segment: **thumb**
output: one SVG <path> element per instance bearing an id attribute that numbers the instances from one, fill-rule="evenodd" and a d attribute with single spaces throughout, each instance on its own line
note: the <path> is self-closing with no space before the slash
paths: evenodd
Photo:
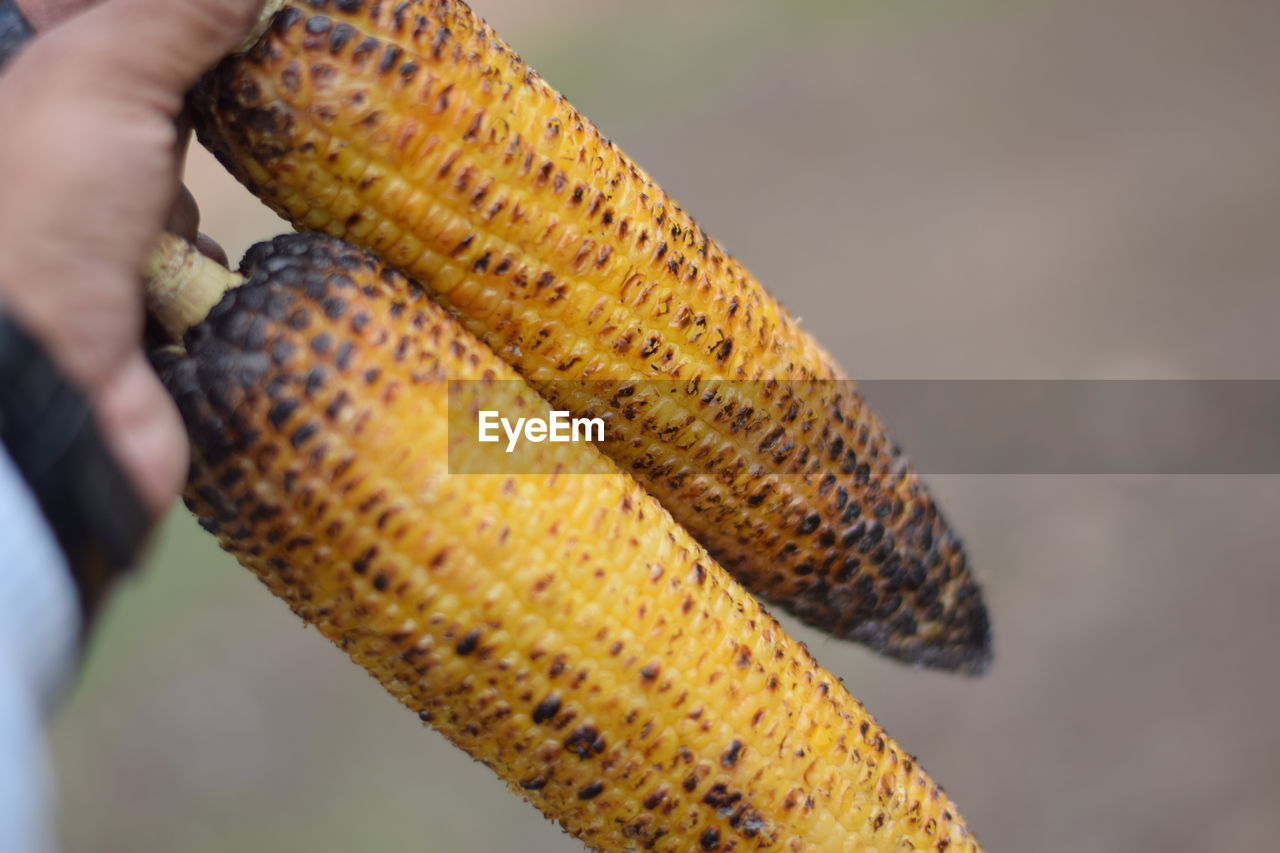
<path id="1" fill-rule="evenodd" d="M 127 101 L 152 105 L 176 116 L 185 93 L 204 72 L 237 47 L 253 28 L 264 5 L 263 0 L 105 0 L 42 37 L 53 54 L 73 57 L 78 72 L 88 76 L 100 94 L 114 94 Z"/>

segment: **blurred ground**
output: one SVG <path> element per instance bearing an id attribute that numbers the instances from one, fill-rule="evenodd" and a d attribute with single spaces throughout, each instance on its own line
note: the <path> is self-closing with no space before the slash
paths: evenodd
<path id="1" fill-rule="evenodd" d="M 622 2 L 477 0 L 477 6 L 519 50 L 751 267 L 858 376 L 869 378 L 1277 378 L 1280 250 L 1279 5 L 1245 0 L 1041 0 L 1027 3 L 751 2 Z M 1280 511 L 1280 479 L 1263 477 L 1022 477 L 935 477 L 934 488 L 969 544 L 994 612 L 998 653 L 992 674 L 976 681 L 905 669 L 800 628 L 795 630 L 948 789 L 992 852 L 1272 850 L 1280 833 L 1280 737 L 1275 652 L 1280 645 L 1275 519 Z M 148 570 L 119 597 L 96 641 L 77 692 L 54 726 L 66 847 L 71 851 L 554 851 L 580 849 L 479 767 L 426 730 L 221 553 L 179 512 L 165 530 Z M 233 254 L 282 227 L 202 157 L 190 169 L 209 229 Z"/>

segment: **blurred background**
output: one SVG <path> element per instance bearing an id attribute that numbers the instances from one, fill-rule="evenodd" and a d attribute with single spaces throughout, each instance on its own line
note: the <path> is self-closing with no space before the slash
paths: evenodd
<path id="1" fill-rule="evenodd" d="M 1280 361 L 1280 157 L 1280 4 L 1242 0 L 978 0 L 974 2 L 477 0 L 475 6 L 520 52 L 746 263 L 859 378 L 1277 378 Z M 995 621 L 996 665 L 979 680 L 908 669 L 787 623 L 950 792 L 991 852 L 1273 850 L 1280 835 L 1280 711 L 1276 477 L 945 476 L 931 479 L 945 509 L 967 540 Z M 147 568 L 119 595 L 96 636 L 75 694 L 52 726 L 68 851 L 513 851 L 570 853 L 581 848 L 402 708 L 315 632 L 304 627 L 179 511 L 162 530 Z M 188 174 L 210 232 L 235 256 L 284 227 L 199 152 Z"/>

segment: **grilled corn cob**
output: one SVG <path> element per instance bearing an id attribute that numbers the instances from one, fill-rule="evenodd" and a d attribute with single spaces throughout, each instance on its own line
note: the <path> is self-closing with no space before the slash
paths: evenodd
<path id="1" fill-rule="evenodd" d="M 547 404 L 510 369 L 436 304 L 371 256 L 325 236 L 291 235 L 251 249 L 241 269 L 246 280 L 185 335 L 185 351 L 167 350 L 157 361 L 193 438 L 193 468 L 185 499 L 206 529 L 306 621 L 313 624 L 404 703 L 576 837 L 598 850 L 976 851 L 979 847 L 944 794 L 829 673 L 825 671 L 637 484 L 589 444 L 538 444 L 548 466 L 591 472 L 591 476 L 448 474 L 447 380 L 469 379 L 462 388 L 519 387 L 503 400 L 508 410 L 523 415 L 546 414 Z M 173 299 L 171 288 L 152 290 L 152 303 Z M 463 407 L 489 403 L 480 389 Z"/>
<path id="2" fill-rule="evenodd" d="M 610 423 L 602 449 L 631 472 L 749 589 L 819 627 L 907 661 L 978 672 L 990 659 L 988 619 L 960 542 L 899 450 L 829 356 L 766 291 L 643 172 L 558 95 L 460 1 L 297 0 L 286 2 L 261 40 L 211 73 L 193 95 L 200 138 L 240 180 L 298 228 L 324 231 L 369 248 L 416 279 L 552 402 L 575 413 L 603 416 Z"/>

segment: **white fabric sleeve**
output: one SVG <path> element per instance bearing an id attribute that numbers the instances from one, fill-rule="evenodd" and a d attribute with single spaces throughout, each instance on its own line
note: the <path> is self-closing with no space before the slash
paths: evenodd
<path id="1" fill-rule="evenodd" d="M 9 853 L 51 853 L 55 848 L 53 828 L 53 783 L 43 729 L 43 718 L 51 711 L 76 663 L 81 616 L 76 587 L 61 551 L 31 492 L 5 451 L 0 446 L 0 849 Z"/>

